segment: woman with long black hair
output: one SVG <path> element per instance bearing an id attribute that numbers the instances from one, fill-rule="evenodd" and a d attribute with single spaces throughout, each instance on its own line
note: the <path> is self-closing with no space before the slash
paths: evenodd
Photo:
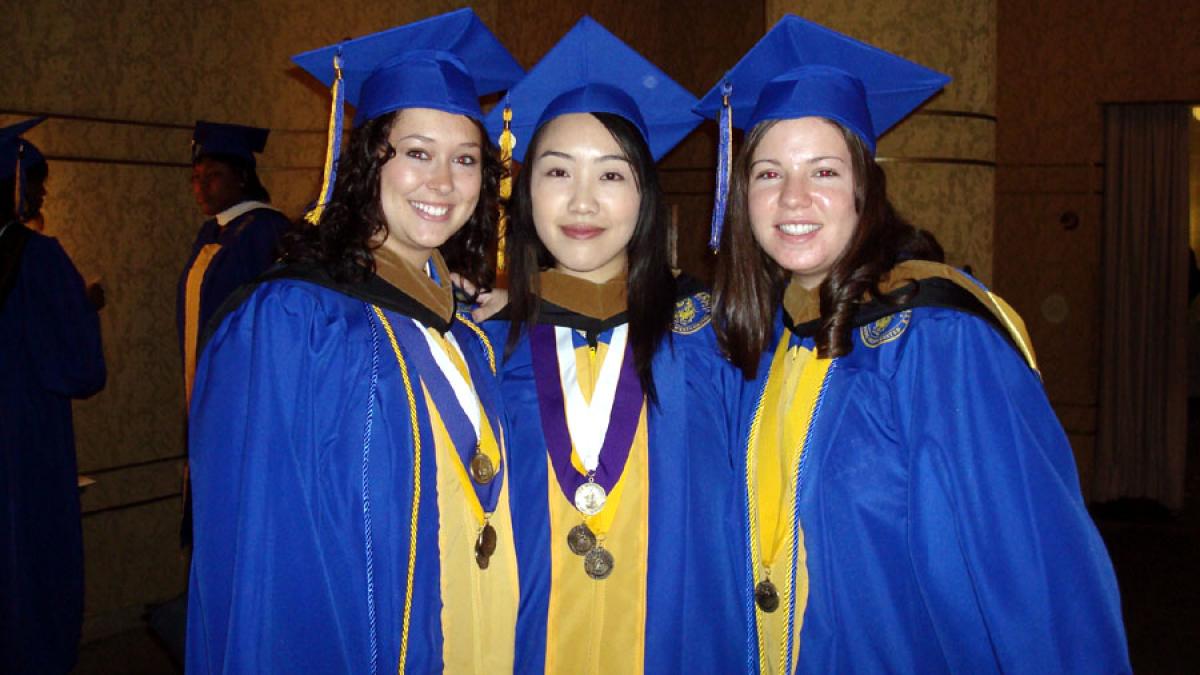
<path id="1" fill-rule="evenodd" d="M 481 124 L 478 95 L 504 88 L 522 73 L 509 54 L 469 9 L 299 55 L 295 61 L 334 88 L 336 116 L 342 96 L 357 107 L 356 125 L 311 219 L 287 245 L 285 263 L 237 294 L 203 344 L 190 413 L 196 537 L 190 588 L 188 672 L 506 672 L 512 669 L 518 588 L 509 501 L 508 435 L 496 385 L 492 349 L 481 330 L 458 316 L 442 249 L 454 252 L 459 273 L 484 290 L 494 277 L 485 246 L 494 238 L 501 164 Z M 342 134 L 337 116 L 330 132 L 332 162 Z"/>
<path id="2" fill-rule="evenodd" d="M 695 127 L 699 119 L 689 112 L 695 98 L 593 20 L 584 17 L 514 88 L 488 119 L 493 135 L 515 134 L 514 158 L 524 163 L 515 183 L 507 245 L 510 305 L 484 327 L 505 347 L 500 379 L 513 428 L 511 471 L 514 498 L 522 507 L 513 515 L 523 597 L 515 668 L 520 672 L 583 673 L 676 672 L 711 646 L 692 644 L 694 624 L 712 619 L 702 611 L 689 612 L 688 531 L 694 516 L 686 483 L 689 463 L 724 455 L 719 397 L 694 397 L 691 385 L 710 380 L 709 368 L 721 368 L 709 322 L 709 295 L 670 270 L 667 221 L 655 163 Z M 741 662 L 700 662 L 701 671 L 725 672 Z M 715 588 L 693 589 L 701 603 Z"/>

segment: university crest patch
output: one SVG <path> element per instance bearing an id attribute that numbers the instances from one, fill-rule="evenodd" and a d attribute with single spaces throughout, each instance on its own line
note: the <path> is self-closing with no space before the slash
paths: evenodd
<path id="1" fill-rule="evenodd" d="M 685 335 L 694 333 L 700 330 L 711 321 L 711 295 L 707 292 L 700 292 L 676 301 L 672 330 L 676 333 Z"/>
<path id="2" fill-rule="evenodd" d="M 864 345 L 871 348 L 875 348 L 898 338 L 907 328 L 910 322 L 912 310 L 905 310 L 898 313 L 884 317 L 864 326 L 860 327 L 860 336 Z"/>

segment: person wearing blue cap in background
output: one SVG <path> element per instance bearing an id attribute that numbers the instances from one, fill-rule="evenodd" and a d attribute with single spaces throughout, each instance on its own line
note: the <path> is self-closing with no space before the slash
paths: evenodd
<path id="1" fill-rule="evenodd" d="M 177 285 L 176 323 L 182 360 L 185 400 L 190 400 L 198 354 L 197 343 L 208 321 L 222 304 L 237 288 L 254 280 L 277 260 L 281 236 L 291 227 L 288 218 L 270 204 L 270 195 L 257 174 L 255 155 L 265 150 L 269 129 L 197 120 L 193 133 L 191 188 L 198 207 L 208 219 L 201 225 Z M 149 616 L 150 624 L 178 661 L 184 658 L 187 592 L 152 609 Z M 192 497 L 190 487 L 190 468 L 185 466 L 179 543 L 185 551 L 192 546 Z"/>
<path id="2" fill-rule="evenodd" d="M 71 400 L 92 396 L 103 388 L 106 377 L 97 312 L 85 294 L 83 280 L 58 242 L 27 228 L 20 220 L 40 208 L 41 187 L 29 191 L 27 181 L 35 171 L 45 175 L 45 162 L 34 146 L 19 135 L 43 120 L 39 118 L 0 130 L 0 487 L 0 638 L 0 671 L 16 673 L 68 673 L 74 666 L 81 632 L 83 609 L 83 551 Z"/>
<path id="3" fill-rule="evenodd" d="M 713 230 L 720 247 L 714 315 L 722 346 L 749 379 L 741 410 L 745 445 L 735 451 L 732 479 L 744 485 L 741 525 L 727 536 L 749 542 L 740 585 L 753 645 L 747 669 L 754 672 L 1128 672 L 1129 666 L 1113 569 L 1082 501 L 1070 447 L 1043 390 L 1028 337 L 1016 312 L 972 278 L 942 263 L 929 237 L 900 218 L 888 202 L 884 174 L 874 159 L 875 139 L 948 83 L 948 77 L 790 15 L 767 34 L 699 104 L 697 111 L 747 131 L 728 188 L 727 231 Z"/>
<path id="4" fill-rule="evenodd" d="M 587 16 L 577 23 L 488 116 L 492 135 L 514 140 L 513 157 L 524 164 L 515 182 L 507 244 L 510 305 L 484 327 L 504 349 L 500 383 L 513 426 L 511 472 L 522 604 L 517 633 L 516 672 L 587 673 L 681 672 L 696 660 L 700 672 L 734 672 L 745 660 L 701 660 L 694 655 L 719 648 L 690 644 L 695 623 L 713 620 L 704 610 L 711 586 L 693 582 L 686 543 L 700 510 L 689 507 L 688 463 L 724 460 L 722 400 L 694 397 L 693 387 L 709 387 L 713 372 L 722 367 L 709 323 L 709 296 L 691 280 L 673 277 L 668 260 L 668 226 L 655 163 L 698 125 L 694 96 Z M 736 371 L 726 367 L 728 381 L 738 384 Z"/>
<path id="5" fill-rule="evenodd" d="M 459 273 L 484 290 L 494 274 L 484 251 L 495 233 L 501 163 L 483 128 L 478 97 L 505 88 L 523 71 L 471 10 L 462 10 L 296 56 L 294 61 L 333 88 L 334 108 L 325 180 L 312 223 L 285 244 L 285 262 L 234 295 L 203 336 L 192 401 L 190 432 L 196 534 L 190 583 L 187 666 L 189 673 L 295 672 L 348 673 L 511 672 L 519 590 L 509 503 L 507 424 L 500 405 L 491 346 L 478 328 L 457 316 L 446 263 L 438 249 L 455 252 Z M 343 100 L 356 106 L 355 128 L 338 160 Z"/>
<path id="6" fill-rule="evenodd" d="M 193 134 L 191 187 L 197 204 L 208 219 L 202 224 L 178 283 L 176 319 L 184 369 L 185 394 L 190 398 L 194 376 L 197 340 L 208 320 L 235 289 L 253 280 L 277 259 L 280 237 L 291 226 L 286 216 L 270 205 L 270 195 L 257 176 L 255 154 L 264 151 L 269 130 L 247 126 L 198 121 Z M 191 537 L 185 527 L 184 545 Z"/>

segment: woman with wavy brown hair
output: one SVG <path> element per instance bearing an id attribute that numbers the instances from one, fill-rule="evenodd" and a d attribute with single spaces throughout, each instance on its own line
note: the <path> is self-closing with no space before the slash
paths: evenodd
<path id="1" fill-rule="evenodd" d="M 736 567 L 750 648 L 746 668 L 752 672 L 1120 672 L 1129 670 L 1115 577 L 1101 541 L 1082 502 L 1070 447 L 1043 391 L 1028 338 L 1018 315 L 974 279 L 940 262 L 943 254 L 931 237 L 901 219 L 888 201 L 884 174 L 874 158 L 876 138 L 947 84 L 943 75 L 791 15 L 785 18 L 701 101 L 698 111 L 749 131 L 733 165 L 727 210 L 719 193 L 716 226 L 727 213 L 730 228 L 713 236 L 720 246 L 713 317 L 721 345 L 748 380 L 740 407 L 742 437 L 729 462 L 742 497 L 726 539 L 743 542 L 744 559 Z"/>
<path id="2" fill-rule="evenodd" d="M 483 127 L 478 95 L 507 87 L 522 74 L 512 57 L 469 9 L 298 55 L 295 62 L 334 88 L 335 117 L 330 134 L 332 160 L 341 139 L 340 98 L 356 105 L 356 126 L 337 164 L 327 167 L 324 191 L 310 222 L 287 243 L 284 262 L 226 304 L 202 347 L 190 413 L 196 537 L 191 579 L 187 665 L 189 672 L 504 672 L 512 670 L 518 583 L 509 504 L 507 426 L 498 396 L 493 349 L 479 329 L 457 313 L 448 267 L 485 290 L 494 274 L 485 249 L 495 234 L 501 165 Z"/>

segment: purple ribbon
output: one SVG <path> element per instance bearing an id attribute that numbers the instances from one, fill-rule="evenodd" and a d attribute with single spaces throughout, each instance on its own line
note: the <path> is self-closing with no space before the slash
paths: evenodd
<path id="1" fill-rule="evenodd" d="M 435 361 L 427 341 L 421 330 L 405 316 L 393 322 L 394 330 L 407 355 L 413 363 L 415 370 L 426 387 L 440 415 L 460 461 L 469 476 L 469 464 L 475 453 L 478 437 L 465 412 L 461 407 L 447 378 Z M 468 351 L 463 348 L 462 353 L 483 408 L 483 413 L 488 417 L 498 442 L 501 429 L 498 408 L 492 399 L 491 392 L 482 378 L 493 377 L 487 368 L 482 371 Z M 503 481 L 503 466 L 497 466 L 495 479 L 485 485 L 470 481 L 485 513 L 493 512 L 498 501 Z M 456 336 L 461 345 L 464 336 Z"/>
<path id="2" fill-rule="evenodd" d="M 535 325 L 530 332 L 532 360 L 543 432 L 549 456 L 556 473 L 560 487 L 569 501 L 573 501 L 575 492 L 588 479 L 574 468 L 571 461 L 572 446 L 558 364 L 555 329 L 553 325 Z M 622 473 L 628 458 L 644 400 L 644 396 L 634 362 L 631 346 L 627 341 L 609 423 L 600 452 L 594 480 L 610 494 Z"/>

